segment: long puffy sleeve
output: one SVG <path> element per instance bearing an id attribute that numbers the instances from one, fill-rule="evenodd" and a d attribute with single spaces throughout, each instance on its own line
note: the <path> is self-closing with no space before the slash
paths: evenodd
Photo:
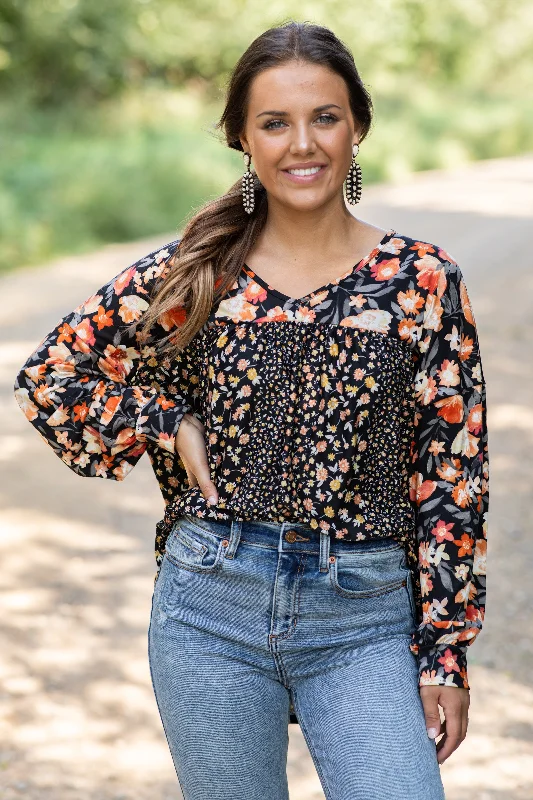
<path id="1" fill-rule="evenodd" d="M 173 456 L 176 434 L 183 415 L 191 409 L 187 395 L 174 383 L 138 381 L 140 365 L 154 358 L 154 350 L 149 341 L 141 342 L 139 332 L 126 329 L 130 323 L 138 321 L 149 306 L 151 291 L 155 283 L 165 272 L 168 260 L 178 246 L 179 240 L 151 253 L 125 269 L 69 314 L 44 338 L 22 367 L 15 380 L 15 397 L 26 417 L 58 456 L 77 474 L 88 477 L 93 476 L 122 481 L 145 452 L 149 441 Z M 168 320 L 170 327 L 176 320 Z"/>
<path id="2" fill-rule="evenodd" d="M 459 266 L 449 256 L 443 265 L 433 263 L 426 267 L 420 262 L 419 284 L 428 288 L 422 315 L 415 388 L 416 399 L 414 437 L 412 450 L 411 497 L 415 504 L 417 520 L 418 564 L 422 597 L 422 619 L 413 637 L 410 649 L 419 659 L 419 685 L 450 685 L 468 689 L 466 650 L 480 631 L 484 620 L 486 580 L 486 517 L 488 510 L 488 465 L 485 386 L 475 322 L 466 287 Z"/>

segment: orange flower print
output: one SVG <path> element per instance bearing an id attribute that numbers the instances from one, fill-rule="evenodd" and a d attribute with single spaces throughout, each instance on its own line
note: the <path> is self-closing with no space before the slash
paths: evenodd
<path id="1" fill-rule="evenodd" d="M 102 330 L 103 328 L 108 327 L 113 325 L 113 317 L 114 313 L 112 309 L 106 311 L 104 307 L 100 305 L 98 308 L 98 311 L 96 315 L 92 317 L 92 321 L 96 322 L 98 330 Z"/>
<path id="2" fill-rule="evenodd" d="M 463 420 L 464 408 L 462 395 L 456 394 L 439 400 L 435 402 L 435 406 L 438 410 L 437 414 L 449 423 L 458 423 Z"/>
<path id="3" fill-rule="evenodd" d="M 385 281 L 395 276 L 400 268 L 400 262 L 398 258 L 394 258 L 389 260 L 381 260 L 371 266 L 371 274 L 374 279 L 380 281 Z"/>
<path id="4" fill-rule="evenodd" d="M 358 296 L 350 295 L 350 306 L 354 306 L 359 309 L 367 302 L 367 299 L 361 294 L 356 295 Z"/>
<path id="5" fill-rule="evenodd" d="M 88 415 L 89 411 L 89 406 L 85 403 L 79 404 L 74 406 L 74 421 L 79 421 L 84 422 Z"/>
<path id="6" fill-rule="evenodd" d="M 461 670 L 457 663 L 457 656 L 453 654 L 451 650 L 448 647 L 441 658 L 437 659 L 444 667 L 445 672 L 449 673 L 453 671 L 457 671 Z"/>
<path id="7" fill-rule="evenodd" d="M 254 304 L 248 301 L 243 291 L 233 297 L 225 297 L 219 304 L 215 314 L 216 318 L 229 318 L 236 322 L 240 322 L 256 320 L 257 314 L 257 309 Z"/>
<path id="8" fill-rule="evenodd" d="M 462 279 L 460 282 L 460 297 L 462 308 L 463 313 L 466 319 L 470 324 L 475 325 L 472 309 L 468 293 L 465 284 Z"/>
<path id="9" fill-rule="evenodd" d="M 85 353 L 89 353 L 91 348 L 95 344 L 96 338 L 95 340 L 94 330 L 88 318 L 84 318 L 74 329 L 75 336 L 75 340 L 73 344 L 73 349 Z"/>
<path id="10" fill-rule="evenodd" d="M 455 544 L 459 546 L 459 550 L 458 555 L 460 556 L 471 555 L 473 551 L 473 546 L 474 542 L 472 538 L 467 534 L 463 533 L 460 540 L 455 540 Z"/>
<path id="11" fill-rule="evenodd" d="M 461 463 L 459 459 L 453 459 L 450 461 L 443 461 L 441 467 L 436 469 L 437 474 L 441 479 L 454 484 L 458 477 L 461 473 L 459 468 Z"/>
<path id="12" fill-rule="evenodd" d="M 98 365 L 102 372 L 108 377 L 117 382 L 124 383 L 126 377 L 133 367 L 134 360 L 139 357 L 138 351 L 131 347 L 125 347 L 123 344 L 116 347 L 110 343 L 104 350 L 104 358 L 99 358 Z"/>
<path id="13" fill-rule="evenodd" d="M 102 414 L 102 420 L 107 424 L 110 422 L 119 406 L 122 399 L 120 395 L 116 395 L 110 397 L 105 404 Z"/>
<path id="14" fill-rule="evenodd" d="M 71 342 L 72 340 L 72 336 L 74 332 L 73 328 L 66 322 L 61 325 L 58 328 L 59 335 L 56 340 L 59 344 L 64 341 Z"/>
<path id="15" fill-rule="evenodd" d="M 178 306 L 160 315 L 158 321 L 165 331 L 169 331 L 173 328 L 182 326 L 186 320 L 187 316 L 185 308 L 182 306 Z"/>
<path id="16" fill-rule="evenodd" d="M 436 456 L 440 454 L 445 451 L 445 447 L 444 442 L 440 442 L 436 440 L 432 440 L 430 445 L 428 449 L 432 455 Z"/>
<path id="17" fill-rule="evenodd" d="M 468 488 L 468 483 L 467 478 L 459 481 L 457 485 L 453 488 L 452 493 L 452 497 L 457 506 L 461 508 L 465 508 L 469 505 L 471 501 L 471 497 Z"/>
<path id="18" fill-rule="evenodd" d="M 128 295 L 119 298 L 119 306 L 118 313 L 124 323 L 128 324 L 133 322 L 139 320 L 142 315 L 149 305 L 146 300 L 138 295 Z"/>
<path id="19" fill-rule="evenodd" d="M 413 289 L 410 289 L 405 292 L 399 292 L 397 296 L 398 303 L 406 315 L 407 314 L 411 314 L 416 315 L 424 305 L 424 300 L 419 292 L 417 292 Z"/>
<path id="20" fill-rule="evenodd" d="M 132 279 L 135 274 L 136 270 L 134 266 L 133 266 L 125 270 L 118 276 L 113 285 L 113 288 L 116 295 L 121 295 L 124 290 L 130 283 Z"/>
<path id="21" fill-rule="evenodd" d="M 243 293 L 244 298 L 249 302 L 253 303 L 257 303 L 262 302 L 266 299 L 268 294 L 265 288 L 255 281 L 251 280 L 247 285 Z"/>
<path id="22" fill-rule="evenodd" d="M 164 396 L 158 396 L 156 402 L 163 410 L 167 410 L 168 408 L 172 408 L 176 406 L 175 402 L 169 398 L 167 398 Z"/>
<path id="23" fill-rule="evenodd" d="M 159 447 L 172 453 L 175 451 L 175 436 L 167 433 L 161 432 L 158 437 L 158 443 Z"/>
<path id="24" fill-rule="evenodd" d="M 136 442 L 137 439 L 134 428 L 127 427 L 120 431 L 111 450 L 111 454 L 114 455 L 129 447 Z"/>
<path id="25" fill-rule="evenodd" d="M 448 360 L 444 360 L 441 365 L 441 369 L 436 371 L 439 376 L 439 384 L 447 387 L 452 387 L 457 385 L 460 383 L 459 370 L 459 366 L 456 362 Z"/>
<path id="26" fill-rule="evenodd" d="M 426 254 L 436 252 L 434 247 L 431 243 L 423 242 L 416 241 L 409 249 L 417 252 L 417 253 L 421 258 Z"/>
<path id="27" fill-rule="evenodd" d="M 436 489 L 437 485 L 435 481 L 427 480 L 423 480 L 421 473 L 416 473 L 411 477 L 410 494 L 412 500 L 419 504 L 430 497 Z"/>
<path id="28" fill-rule="evenodd" d="M 418 271 L 417 283 L 419 287 L 427 289 L 430 295 L 436 294 L 439 299 L 447 288 L 447 281 L 446 274 L 439 259 L 430 255 L 426 255 L 413 263 Z"/>
<path id="29" fill-rule="evenodd" d="M 313 322 L 316 316 L 316 312 L 309 308 L 304 306 L 300 306 L 297 310 L 295 314 L 295 320 L 303 322 Z"/>
<path id="30" fill-rule="evenodd" d="M 483 405 L 478 403 L 472 407 L 468 415 L 466 424 L 469 431 L 474 434 L 479 435 L 481 432 L 483 424 Z"/>
<path id="31" fill-rule="evenodd" d="M 451 531 L 454 525 L 454 522 L 447 523 L 443 520 L 439 520 L 433 528 L 432 533 L 436 539 L 439 544 L 446 540 L 454 541 L 454 537 Z"/>
<path id="32" fill-rule="evenodd" d="M 459 352 L 459 357 L 461 361 L 466 361 L 470 356 L 473 350 L 474 343 L 472 338 L 466 336 L 461 337 L 461 342 Z"/>

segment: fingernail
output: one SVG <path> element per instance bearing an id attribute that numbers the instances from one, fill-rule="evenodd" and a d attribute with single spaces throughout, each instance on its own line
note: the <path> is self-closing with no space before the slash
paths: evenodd
<path id="1" fill-rule="evenodd" d="M 212 504 L 216 504 L 217 500 L 215 496 L 213 495 L 211 495 L 208 499 L 208 503 Z"/>
<path id="2" fill-rule="evenodd" d="M 438 730 L 435 728 L 429 728 L 428 730 L 427 728 L 428 737 L 432 739 L 436 738 L 436 737 L 438 734 Z"/>

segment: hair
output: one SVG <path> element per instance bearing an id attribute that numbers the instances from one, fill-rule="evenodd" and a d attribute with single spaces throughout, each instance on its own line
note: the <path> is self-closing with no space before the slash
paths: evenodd
<path id="1" fill-rule="evenodd" d="M 242 198 L 242 178 L 236 181 L 226 193 L 205 204 L 187 221 L 175 252 L 167 263 L 170 268 L 156 286 L 152 301 L 140 321 L 141 335 L 146 338 L 150 330 L 164 314 L 165 320 L 179 321 L 167 336 L 160 338 L 154 346 L 159 353 L 177 354 L 187 345 L 208 318 L 214 302 L 228 291 L 239 275 L 248 253 L 258 238 L 266 222 L 268 206 L 266 191 L 258 179 L 256 173 L 252 173 L 255 208 L 251 215 L 245 211 Z M 360 77 L 350 50 L 330 29 L 310 22 L 296 22 L 292 20 L 266 30 L 251 43 L 235 65 L 227 83 L 225 108 L 215 127 L 222 130 L 227 147 L 243 152 L 239 137 L 244 133 L 252 81 L 264 70 L 293 61 L 305 62 L 326 66 L 344 78 L 349 96 L 350 107 L 360 131 L 359 142 L 367 136 L 372 122 L 372 101 Z"/>

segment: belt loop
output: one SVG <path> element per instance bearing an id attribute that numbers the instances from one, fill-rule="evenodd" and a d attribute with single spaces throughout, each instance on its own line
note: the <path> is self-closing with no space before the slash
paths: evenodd
<path id="1" fill-rule="evenodd" d="M 230 531 L 229 544 L 225 550 L 225 558 L 233 559 L 241 538 L 242 521 L 240 520 L 231 519 L 231 526 Z"/>
<path id="2" fill-rule="evenodd" d="M 278 553 L 282 553 L 283 551 L 283 545 L 284 529 L 286 524 L 288 524 L 284 520 L 281 524 L 278 542 Z"/>
<path id="3" fill-rule="evenodd" d="M 330 535 L 328 531 L 320 530 L 320 545 L 319 568 L 319 572 L 328 572 L 329 570 Z"/>

